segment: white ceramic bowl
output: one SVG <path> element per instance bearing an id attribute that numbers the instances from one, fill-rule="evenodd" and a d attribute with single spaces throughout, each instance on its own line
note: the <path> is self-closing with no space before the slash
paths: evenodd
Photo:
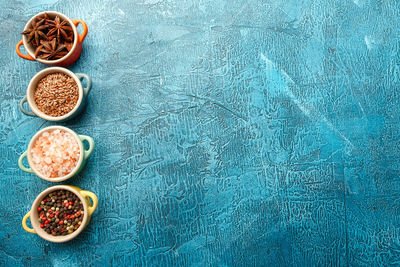
<path id="1" fill-rule="evenodd" d="M 65 121 L 74 117 L 81 112 L 86 102 L 86 98 L 91 88 L 91 81 L 90 77 L 86 74 L 82 73 L 74 73 L 69 70 L 65 68 L 59 67 L 51 67 L 42 70 L 35 75 L 31 80 L 27 88 L 27 93 L 25 97 L 20 101 L 20 108 L 23 113 L 30 116 L 37 116 L 49 121 L 56 121 L 58 122 Z M 38 109 L 36 104 L 34 100 L 34 93 L 38 83 L 42 78 L 51 73 L 63 73 L 73 78 L 77 84 L 78 88 L 79 95 L 78 100 L 74 108 L 68 113 L 58 117 L 49 116 Z M 87 87 L 83 88 L 81 81 L 82 78 L 86 79 L 87 83 Z M 27 102 L 29 106 L 32 111 L 29 111 L 24 108 L 24 103 Z"/>
<path id="2" fill-rule="evenodd" d="M 28 232 L 37 234 L 44 239 L 51 242 L 59 243 L 66 242 L 71 240 L 80 234 L 86 227 L 90 221 L 91 217 L 93 213 L 96 209 L 98 204 L 98 200 L 97 196 L 93 193 L 88 191 L 83 190 L 77 187 L 68 185 L 59 185 L 50 187 L 40 193 L 33 202 L 31 210 L 25 215 L 22 221 L 22 225 L 24 229 Z M 46 232 L 41 228 L 38 220 L 39 216 L 37 208 L 44 197 L 48 194 L 52 192 L 60 189 L 69 191 L 77 195 L 82 203 L 84 210 L 84 215 L 83 220 L 80 227 L 72 233 L 64 236 L 54 236 Z M 26 223 L 26 221 L 30 216 L 31 224 L 33 228 L 29 228 Z"/>
<path id="3" fill-rule="evenodd" d="M 26 172 L 35 174 L 42 179 L 51 182 L 59 182 L 64 181 L 72 177 L 78 173 L 83 168 L 86 163 L 87 158 L 91 155 L 94 149 L 94 142 L 92 138 L 88 136 L 84 135 L 79 135 L 72 130 L 66 127 L 60 126 L 51 126 L 42 129 L 35 134 L 32 138 L 29 143 L 28 148 L 20 157 L 18 161 L 18 165 L 20 169 Z M 54 178 L 50 178 L 46 177 L 37 170 L 36 170 L 31 157 L 31 150 L 33 145 L 35 141 L 43 132 L 51 130 L 57 130 L 55 129 L 63 130 L 72 134 L 75 138 L 78 144 L 80 150 L 80 154 L 79 159 L 76 166 L 72 172 L 65 176 L 61 177 Z M 23 160 L 26 156 L 30 167 L 29 169 L 23 165 Z M 85 151 L 83 143 L 85 139 L 89 144 L 89 149 Z"/>
<path id="4" fill-rule="evenodd" d="M 38 16 L 42 16 L 47 12 L 48 17 L 52 19 L 58 16 L 63 20 L 67 21 L 72 29 L 74 36 L 74 40 L 71 48 L 68 54 L 63 57 L 59 59 L 53 60 L 48 60 L 37 58 L 35 58 L 35 48 L 32 44 L 27 42 L 29 38 L 25 35 L 23 35 L 22 40 L 19 41 L 16 46 L 16 51 L 18 55 L 22 58 L 33 61 L 37 61 L 47 65 L 60 66 L 68 66 L 74 63 L 79 57 L 81 53 L 82 49 L 83 42 L 88 32 L 88 28 L 85 22 L 81 20 L 76 19 L 72 19 L 72 20 L 65 15 L 59 12 L 53 11 L 45 11 L 35 15 L 27 22 L 25 26 L 24 31 L 30 28 L 33 20 Z M 79 34 L 76 28 L 78 24 L 82 25 L 83 30 L 82 34 Z M 28 55 L 24 54 L 20 51 L 20 46 L 24 45 L 25 49 L 28 53 Z"/>

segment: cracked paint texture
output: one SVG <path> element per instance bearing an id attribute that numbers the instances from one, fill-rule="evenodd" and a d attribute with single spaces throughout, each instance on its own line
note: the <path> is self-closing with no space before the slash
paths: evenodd
<path id="1" fill-rule="evenodd" d="M 396 1 L 362 0 L 264 0 L 199 0 L 43 1 L 0 1 L 0 145 L 0 266 L 64 266 L 101 265 L 142 266 L 395 266 L 400 264 L 400 164 L 399 92 L 400 4 Z M 73 241 L 63 244 L 52 244 L 22 230 L 21 220 L 38 194 L 51 184 L 18 169 L 17 160 L 36 131 L 52 124 L 41 119 L 28 117 L 20 112 L 18 105 L 32 76 L 46 66 L 18 58 L 14 47 L 21 38 L 20 32 L 30 17 L 43 10 L 58 10 L 73 19 L 82 19 L 88 24 L 89 30 L 80 59 L 68 69 L 89 74 L 93 82 L 86 109 L 81 116 L 62 124 L 82 134 L 93 136 L 96 147 L 85 169 L 68 183 L 96 193 L 99 198 L 99 206 L 86 230 Z"/>

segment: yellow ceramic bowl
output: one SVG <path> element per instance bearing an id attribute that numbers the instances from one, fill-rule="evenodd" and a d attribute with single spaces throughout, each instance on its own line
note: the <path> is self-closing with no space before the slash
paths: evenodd
<path id="1" fill-rule="evenodd" d="M 37 234 L 44 239 L 51 242 L 59 243 L 66 242 L 71 240 L 81 233 L 86 227 L 90 221 L 91 217 L 93 213 L 96 209 L 98 204 L 98 200 L 97 196 L 93 193 L 88 191 L 83 190 L 75 186 L 67 185 L 59 185 L 50 187 L 40 193 L 35 200 L 32 205 L 31 209 L 24 217 L 22 221 L 22 227 L 28 232 Z M 41 228 L 38 220 L 39 216 L 37 208 L 44 197 L 55 190 L 66 190 L 71 192 L 78 196 L 82 203 L 84 208 L 84 215 L 83 220 L 81 226 L 77 230 L 70 234 L 63 236 L 53 236 L 47 233 Z M 29 228 L 26 223 L 26 222 L 29 217 L 31 217 L 31 224 L 33 228 Z"/>

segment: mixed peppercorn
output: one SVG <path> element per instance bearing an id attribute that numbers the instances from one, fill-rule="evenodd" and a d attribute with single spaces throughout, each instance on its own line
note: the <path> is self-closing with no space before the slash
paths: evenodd
<path id="1" fill-rule="evenodd" d="M 37 209 L 39 216 L 40 227 L 46 232 L 54 236 L 59 236 L 71 234 L 81 226 L 84 216 L 84 212 L 83 205 L 78 196 L 71 192 L 66 190 L 57 190 L 50 193 L 43 198 Z"/>

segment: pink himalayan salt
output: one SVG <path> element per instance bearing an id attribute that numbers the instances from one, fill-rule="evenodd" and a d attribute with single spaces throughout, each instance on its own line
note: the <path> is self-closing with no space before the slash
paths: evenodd
<path id="1" fill-rule="evenodd" d="M 74 136 L 70 133 L 64 130 L 55 129 L 57 130 L 45 131 L 37 137 L 31 149 L 31 156 L 34 168 L 45 177 L 52 178 L 62 177 L 67 175 L 73 171 L 77 164 L 80 154 L 79 146 Z"/>

